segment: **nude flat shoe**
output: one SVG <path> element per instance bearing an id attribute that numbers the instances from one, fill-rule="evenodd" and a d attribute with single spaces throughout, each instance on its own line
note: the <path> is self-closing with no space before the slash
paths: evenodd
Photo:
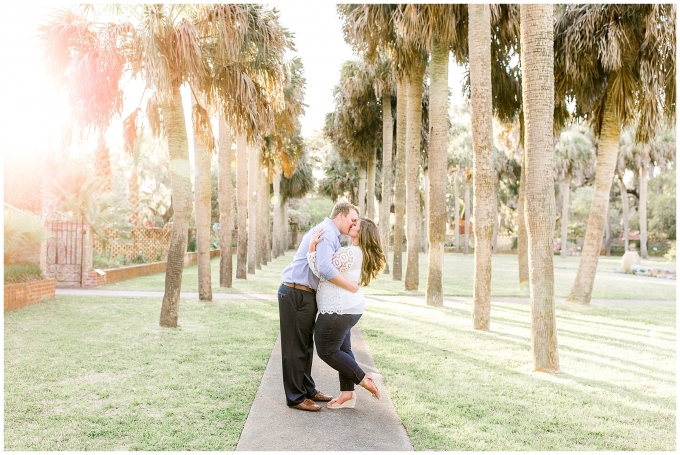
<path id="1" fill-rule="evenodd" d="M 356 400 L 356 393 L 352 391 L 352 398 L 347 400 L 340 404 L 337 404 L 337 399 L 334 399 L 327 404 L 327 409 L 332 409 L 351 408 L 351 409 L 355 408 Z"/>

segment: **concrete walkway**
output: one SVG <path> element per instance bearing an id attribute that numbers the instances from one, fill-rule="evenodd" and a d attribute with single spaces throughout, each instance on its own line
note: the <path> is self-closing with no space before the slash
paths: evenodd
<path id="1" fill-rule="evenodd" d="M 381 400 L 375 400 L 367 390 L 357 386 L 357 403 L 354 409 L 330 410 L 322 402 L 322 411 L 308 412 L 287 407 L 283 388 L 280 343 L 280 336 L 276 342 L 237 446 L 236 451 L 414 451 L 411 443 L 397 415 L 389 394 L 382 381 L 376 381 L 381 393 Z M 312 372 L 318 390 L 335 397 L 340 393 L 337 372 L 321 361 L 315 353 Z M 352 331 L 352 349 L 361 368 L 368 372 L 378 372 L 360 330 L 355 327 Z"/>

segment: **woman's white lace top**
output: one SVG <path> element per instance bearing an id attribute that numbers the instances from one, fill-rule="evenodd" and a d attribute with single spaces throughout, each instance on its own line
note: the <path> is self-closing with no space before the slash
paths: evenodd
<path id="1" fill-rule="evenodd" d="M 355 314 L 363 314 L 365 303 L 363 294 L 360 289 L 357 293 L 352 293 L 336 285 L 325 280 L 318 272 L 316 261 L 316 252 L 308 252 L 307 257 L 310 267 L 313 273 L 321 279 L 316 294 L 318 310 L 319 313 Z M 356 282 L 360 281 L 362 261 L 362 251 L 360 247 L 356 246 L 350 246 L 348 247 L 343 247 L 334 253 L 332 260 L 333 264 L 344 277 L 350 281 Z"/>

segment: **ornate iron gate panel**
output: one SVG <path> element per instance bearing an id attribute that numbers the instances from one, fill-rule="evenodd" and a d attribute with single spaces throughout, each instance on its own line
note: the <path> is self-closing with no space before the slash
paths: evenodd
<path id="1" fill-rule="evenodd" d="M 58 287 L 81 287 L 82 283 L 83 268 L 84 240 L 87 228 L 83 222 L 63 221 L 48 221 L 45 226 L 52 231 L 53 236 L 47 240 L 46 251 L 46 262 L 45 273 L 48 278 L 56 278 Z"/>

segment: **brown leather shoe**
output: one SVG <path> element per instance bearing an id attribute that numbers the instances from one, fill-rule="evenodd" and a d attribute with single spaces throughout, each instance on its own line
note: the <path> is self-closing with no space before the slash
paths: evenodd
<path id="1" fill-rule="evenodd" d="M 324 394 L 323 392 L 319 391 L 317 391 L 316 395 L 310 398 L 314 401 L 328 402 L 332 400 L 332 397 Z"/>
<path id="2" fill-rule="evenodd" d="M 305 399 L 303 402 L 297 405 L 290 407 L 293 408 L 308 411 L 317 411 L 321 410 L 321 406 L 317 405 L 313 401 L 309 399 Z"/>

